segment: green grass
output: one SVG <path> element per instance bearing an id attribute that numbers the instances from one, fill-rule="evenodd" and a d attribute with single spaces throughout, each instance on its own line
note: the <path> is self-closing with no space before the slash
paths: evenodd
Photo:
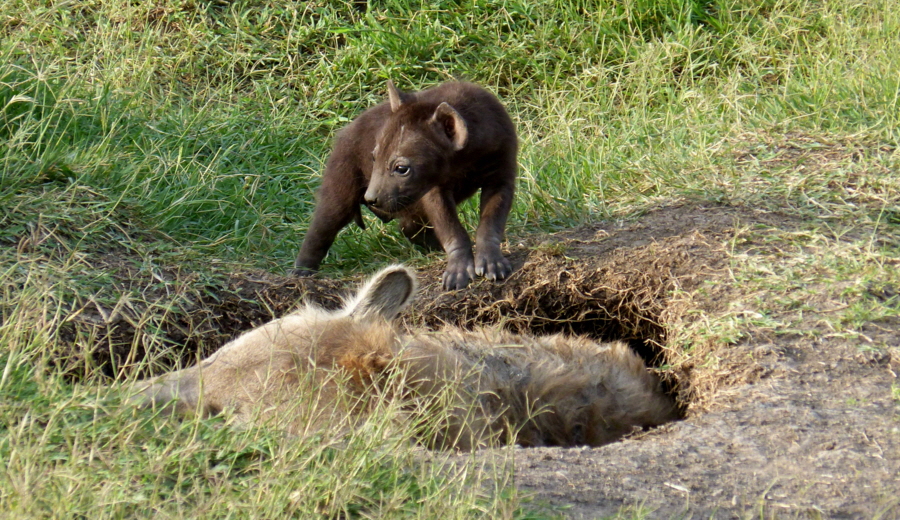
<path id="1" fill-rule="evenodd" d="M 0 356 L 3 360 L 0 454 L 10 467 L 0 478 L 0 509 L 13 516 L 128 516 L 151 508 L 166 516 L 278 516 L 287 511 L 324 516 L 527 517 L 501 463 L 493 473 L 441 474 L 440 465 L 420 461 L 401 441 L 369 442 L 357 434 L 339 446 L 321 439 L 284 440 L 260 428 L 238 433 L 204 421 L 171 422 L 115 407 L 89 361 L 91 337 L 78 340 L 85 352 L 67 352 L 60 348 L 59 327 L 89 299 L 108 309 L 131 305 L 150 325 L 171 304 L 148 297 L 156 291 L 188 296 L 192 289 L 166 273 L 191 272 L 197 285 L 213 284 L 226 273 L 253 267 L 280 273 L 290 266 L 312 213 L 314 192 L 334 132 L 364 109 L 383 99 L 387 78 L 409 91 L 459 77 L 481 83 L 501 96 L 518 126 L 521 144 L 519 190 L 509 225 L 510 239 L 599 219 L 630 219 L 655 207 L 687 199 L 756 207 L 822 222 L 800 230 L 750 229 L 734 240 L 735 282 L 747 288 L 747 308 L 689 330 L 734 341 L 748 325 L 783 331 L 802 330 L 811 290 L 836 280 L 828 301 L 844 305 L 826 321 L 836 334 L 856 334 L 864 323 L 897 314 L 897 301 L 866 297 L 872 284 L 896 288 L 900 187 L 896 149 L 900 119 L 900 5 L 896 2 L 689 0 L 449 1 L 370 0 L 367 12 L 346 1 L 129 2 L 0 0 Z M 345 229 L 326 260 L 327 274 L 353 274 L 402 258 L 423 264 L 442 256 L 421 254 L 401 239 L 395 227 L 367 217 L 370 230 Z M 167 348 L 151 332 L 140 348 Z M 847 228 L 868 230 L 850 240 L 836 240 Z M 473 226 L 476 204 L 466 204 L 463 219 Z"/>

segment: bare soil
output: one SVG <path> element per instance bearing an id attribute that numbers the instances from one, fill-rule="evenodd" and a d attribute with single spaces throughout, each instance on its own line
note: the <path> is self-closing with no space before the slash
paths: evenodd
<path id="1" fill-rule="evenodd" d="M 638 433 L 620 442 L 594 449 L 515 449 L 516 486 L 577 519 L 649 511 L 652 518 L 806 518 L 900 518 L 900 402 L 891 395 L 900 366 L 900 318 L 871 323 L 864 331 L 869 341 L 886 348 L 862 348 L 861 340 L 823 334 L 774 334 L 765 330 L 749 330 L 737 344 L 717 344 L 714 338 L 694 338 L 687 352 L 684 341 L 674 341 L 680 329 L 700 315 L 712 316 L 726 312 L 740 288 L 726 282 L 734 269 L 728 249 L 738 227 L 766 226 L 789 230 L 804 224 L 795 218 L 749 208 L 685 203 L 656 210 L 630 222 L 592 225 L 511 245 L 510 256 L 516 272 L 501 283 L 479 281 L 463 291 L 443 292 L 440 288 L 440 263 L 420 273 L 424 285 L 415 310 L 405 318 L 409 326 L 500 324 L 513 330 L 545 333 L 562 331 L 608 339 L 626 339 L 661 376 L 682 407 L 684 419 L 651 431 Z M 294 279 L 256 271 L 232 276 L 223 287 L 195 287 L 181 295 L 176 311 L 157 324 L 168 344 L 180 346 L 160 354 L 163 345 L 145 343 L 142 324 L 154 300 L 107 309 L 95 303 L 82 305 L 67 323 L 70 365 L 79 366 L 84 357 L 113 375 L 148 354 L 159 358 L 155 372 L 178 361 L 187 362 L 218 347 L 236 334 L 291 310 L 302 298 L 332 308 L 350 283 L 317 279 Z M 816 313 L 810 310 L 806 319 L 815 329 Z"/>

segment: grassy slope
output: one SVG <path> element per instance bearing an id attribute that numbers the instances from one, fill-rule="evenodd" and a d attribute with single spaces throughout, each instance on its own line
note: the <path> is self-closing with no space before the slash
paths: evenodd
<path id="1" fill-rule="evenodd" d="M 510 237 L 600 218 L 623 218 L 684 198 L 763 207 L 824 221 L 805 236 L 772 230 L 747 230 L 743 238 L 764 242 L 791 266 L 774 272 L 765 257 L 734 257 L 746 277 L 738 282 L 780 295 L 753 302 L 756 310 L 690 333 L 732 337 L 748 320 L 759 325 L 809 287 L 837 278 L 849 309 L 834 316 L 835 331 L 852 335 L 860 323 L 895 312 L 897 308 L 862 296 L 873 283 L 897 287 L 897 243 L 875 238 L 896 235 L 900 209 L 896 151 L 900 84 L 900 9 L 896 2 L 746 1 L 473 1 L 416 3 L 403 0 L 372 1 L 367 14 L 339 1 L 202 3 L 174 0 L 152 3 L 78 0 L 40 3 L 0 0 L 0 333 L 0 356 L 6 361 L 0 384 L 0 457 L 11 462 L 0 478 L 1 510 L 29 515 L 78 514 L 125 516 L 149 507 L 164 515 L 273 516 L 286 509 L 330 515 L 364 511 L 416 516 L 471 515 L 521 515 L 514 492 L 500 492 L 510 477 L 502 463 L 488 471 L 437 479 L 438 466 L 413 464 L 401 436 L 382 443 L 358 434 L 340 446 L 315 438 L 283 444 L 264 430 L 232 435 L 203 422 L 176 424 L 120 411 L 92 386 L 71 386 L 45 365 L 55 351 L 55 327 L 76 300 L 90 297 L 110 307 L 141 294 L 141 287 L 127 287 L 96 260 L 102 255 L 124 257 L 136 272 L 165 285 L 161 271 L 176 266 L 203 278 L 250 266 L 276 271 L 289 267 L 307 223 L 318 176 L 334 131 L 365 108 L 381 100 L 387 77 L 411 90 L 456 77 L 483 83 L 502 96 L 518 125 L 522 142 L 520 187 L 509 230 Z M 385 226 L 369 218 L 370 231 L 345 230 L 326 261 L 331 272 L 358 272 L 399 257 L 429 261 Z M 839 143 L 860 151 L 854 160 L 806 170 L 791 162 L 770 161 L 786 143 L 809 151 Z M 851 222 L 872 231 L 838 249 L 828 240 Z M 784 331 L 796 325 L 789 319 L 765 325 Z"/>

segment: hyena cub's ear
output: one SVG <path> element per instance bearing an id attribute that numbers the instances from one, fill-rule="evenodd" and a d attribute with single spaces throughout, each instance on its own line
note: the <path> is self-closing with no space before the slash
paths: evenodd
<path id="1" fill-rule="evenodd" d="M 397 89 L 390 78 L 387 82 L 388 94 L 391 110 L 392 112 L 396 112 L 400 107 L 402 105 L 408 101 L 408 96 Z"/>
<path id="2" fill-rule="evenodd" d="M 431 119 L 431 123 L 437 125 L 439 132 L 442 132 L 449 140 L 454 150 L 459 151 L 465 147 L 468 137 L 468 131 L 466 122 L 458 112 L 451 106 L 443 101 L 436 109 Z"/>
<path id="3" fill-rule="evenodd" d="M 345 309 L 346 314 L 355 318 L 365 320 L 380 318 L 390 321 L 412 300 L 417 286 L 415 276 L 413 271 L 401 265 L 395 265 L 386 268 L 375 274 L 363 287 Z"/>

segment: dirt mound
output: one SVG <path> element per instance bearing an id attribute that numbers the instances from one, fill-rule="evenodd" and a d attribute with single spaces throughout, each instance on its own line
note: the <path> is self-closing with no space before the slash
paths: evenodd
<path id="1" fill-rule="evenodd" d="M 698 371 L 677 350 L 667 347 L 672 329 L 696 309 L 711 310 L 725 297 L 709 283 L 725 274 L 724 238 L 737 218 L 746 218 L 746 210 L 686 205 L 661 210 L 636 222 L 585 227 L 549 236 L 538 236 L 516 245 L 510 256 L 516 272 L 500 284 L 481 280 L 462 291 L 444 292 L 440 286 L 441 264 L 420 273 L 423 284 L 417 305 L 406 318 L 407 325 L 438 328 L 444 325 L 471 327 L 498 324 L 516 332 L 586 334 L 600 340 L 626 340 L 651 366 L 667 368 L 660 375 L 685 408 L 698 398 Z M 108 308 L 94 301 L 85 302 L 66 321 L 60 338 L 70 346 L 64 359 L 74 375 L 91 368 L 113 375 L 150 358 L 149 372 L 162 372 L 177 363 L 188 364 L 212 352 L 243 331 L 289 312 L 303 301 L 334 309 L 355 281 L 334 281 L 315 278 L 299 279 L 260 272 L 243 273 L 229 277 L 219 285 L 198 285 L 190 275 L 167 271 L 165 286 L 155 294 L 144 288 L 142 302 L 131 301 Z M 131 284 L 149 286 L 156 280 L 143 280 L 116 256 L 106 257 L 111 269 Z M 703 285 L 709 286 L 704 299 L 699 301 L 687 297 Z"/>
<path id="2" fill-rule="evenodd" d="M 551 235 L 536 236 L 515 245 L 509 256 L 516 270 L 510 278 L 498 283 L 481 280 L 461 291 L 445 292 L 440 288 L 441 263 L 421 273 L 422 287 L 417 305 L 406 318 L 407 325 L 437 328 L 446 325 L 469 327 L 498 324 L 516 332 L 585 334 L 601 340 L 626 340 L 652 367 L 666 367 L 660 374 L 683 407 L 707 400 L 723 378 L 731 384 L 758 376 L 755 370 L 735 370 L 710 378 L 710 373 L 697 370 L 690 358 L 667 344 L 677 327 L 695 310 L 714 312 L 728 296 L 713 283 L 726 273 L 725 237 L 731 233 L 735 222 L 766 218 L 747 209 L 686 204 L 662 209 L 633 222 L 590 226 Z M 358 280 L 338 281 L 315 278 L 296 279 L 263 272 L 238 273 L 217 283 L 198 284 L 195 276 L 175 271 L 163 272 L 164 285 L 132 269 L 115 254 L 98 259 L 144 296 L 140 301 L 123 299 L 110 308 L 92 300 L 80 303 L 61 327 L 62 353 L 58 359 L 73 376 L 99 369 L 111 377 L 147 359 L 154 362 L 142 365 L 151 373 L 158 373 L 208 355 L 241 333 L 308 302 L 334 309 Z M 691 297 L 701 286 L 705 287 L 703 299 Z"/>
<path id="3" fill-rule="evenodd" d="M 124 290 L 141 293 L 140 299 L 123 296 L 114 306 L 104 305 L 93 299 L 78 302 L 60 327 L 59 339 L 61 344 L 55 362 L 74 378 L 98 370 L 111 377 L 141 366 L 143 376 L 164 372 L 179 364 L 188 365 L 210 354 L 241 333 L 289 312 L 305 301 L 326 308 L 335 308 L 341 303 L 344 283 L 330 280 L 288 278 L 261 272 L 241 273 L 215 283 L 198 283 L 196 276 L 175 271 L 162 272 L 163 284 L 158 283 L 159 273 L 154 278 L 134 271 L 118 256 L 111 255 L 99 261 L 126 283 Z"/>
<path id="4" fill-rule="evenodd" d="M 425 277 L 430 282 L 423 289 L 420 304 L 412 320 L 434 328 L 447 324 L 468 327 L 498 324 L 517 332 L 585 334 L 601 340 L 625 340 L 653 367 L 667 367 L 660 374 L 684 407 L 697 399 L 694 368 L 677 350 L 668 347 L 674 329 L 688 314 L 697 310 L 714 310 L 726 296 L 710 283 L 727 273 L 723 239 L 743 210 L 686 205 L 664 209 L 637 222 L 585 227 L 549 236 L 537 237 L 518 246 L 510 256 L 515 269 L 511 278 L 500 283 L 481 281 L 465 291 L 442 292 L 438 283 L 441 265 L 432 267 Z M 708 288 L 705 298 L 699 301 L 688 297 L 703 285 Z"/>

